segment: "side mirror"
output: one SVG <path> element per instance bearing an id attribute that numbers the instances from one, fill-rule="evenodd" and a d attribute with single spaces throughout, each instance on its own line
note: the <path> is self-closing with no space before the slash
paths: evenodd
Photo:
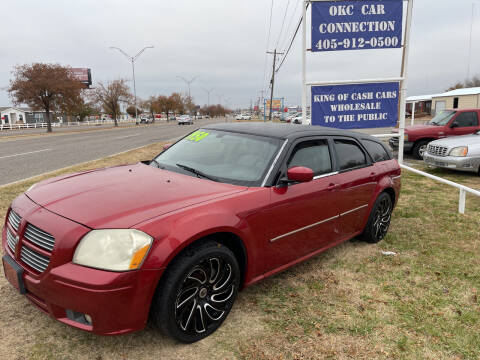
<path id="1" fill-rule="evenodd" d="M 166 144 L 165 144 L 162 149 L 164 150 L 162 151 L 164 151 L 169 148 L 172 144 L 170 143 Z"/>
<path id="2" fill-rule="evenodd" d="M 306 167 L 298 166 L 294 166 L 296 167 L 292 167 L 287 170 L 287 178 L 289 182 L 300 182 L 298 183 L 308 182 L 312 181 L 314 177 L 314 173 L 312 169 Z"/>
<path id="3" fill-rule="evenodd" d="M 459 126 L 457 122 L 455 120 L 451 125 L 450 127 L 453 128 L 455 128 Z"/>

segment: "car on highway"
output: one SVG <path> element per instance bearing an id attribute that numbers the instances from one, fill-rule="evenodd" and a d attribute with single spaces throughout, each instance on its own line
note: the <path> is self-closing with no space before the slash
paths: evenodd
<path id="1" fill-rule="evenodd" d="M 423 158 L 425 163 L 430 166 L 445 168 L 455 170 L 475 173 L 480 175 L 480 131 L 478 131 L 472 135 L 460 136 L 446 138 L 430 142 L 427 147 L 427 150 Z"/>
<path id="2" fill-rule="evenodd" d="M 239 114 L 234 118 L 237 120 L 251 120 L 251 115 L 249 114 Z"/>
<path id="3" fill-rule="evenodd" d="M 295 124 L 302 124 L 303 122 L 303 118 L 301 112 L 294 117 L 290 119 L 290 123 Z M 310 120 L 310 116 L 307 112 L 307 118 L 306 116 L 307 123 L 310 123 L 311 119 Z"/>
<path id="4" fill-rule="evenodd" d="M 472 134 L 480 129 L 479 119 L 480 115 L 480 109 L 454 109 L 442 111 L 432 119 L 424 125 L 405 126 L 405 135 L 404 148 L 405 152 L 412 152 L 413 156 L 421 160 L 427 150 L 427 145 L 431 142 L 435 140 L 453 136 L 458 136 Z M 398 137 L 394 137 L 389 140 L 390 146 L 394 149 L 398 149 Z M 398 133 L 398 129 L 394 129 L 392 133 Z"/>
<path id="5" fill-rule="evenodd" d="M 41 181 L 13 200 L 7 212 L 2 235 L 3 261 L 6 278 L 16 289 L 41 310 L 65 324 L 96 334 L 115 335 L 136 331 L 145 327 L 149 318 L 166 334 L 184 343 L 196 342 L 214 332 L 223 322 L 232 308 L 239 290 L 357 236 L 370 243 L 380 242 L 386 235 L 401 186 L 401 169 L 387 148 L 377 139 L 365 134 L 317 127 L 272 123 L 223 123 L 204 127 L 185 136 L 149 161 L 64 175 Z"/>
<path id="6" fill-rule="evenodd" d="M 153 122 L 151 118 L 145 117 L 141 117 L 140 119 L 140 123 L 143 124 L 148 124 Z"/>
<path id="7" fill-rule="evenodd" d="M 193 124 L 193 119 L 188 115 L 182 115 L 178 117 L 177 116 L 177 121 L 178 125 L 189 125 Z"/>

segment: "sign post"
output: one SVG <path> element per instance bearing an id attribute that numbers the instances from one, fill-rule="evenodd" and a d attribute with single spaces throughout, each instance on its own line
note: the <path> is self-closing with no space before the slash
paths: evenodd
<path id="1" fill-rule="evenodd" d="M 349 129 L 395 126 L 399 123 L 399 146 L 398 162 L 403 163 L 406 95 L 406 79 L 408 63 L 408 56 L 413 0 L 304 0 L 303 7 L 302 38 L 302 123 L 306 125 L 307 99 L 308 86 L 311 86 L 311 124 Z M 321 82 L 306 82 L 306 54 L 308 50 L 306 44 L 306 8 L 311 3 L 312 22 L 311 27 L 311 52 L 382 49 L 389 48 L 403 48 L 401 73 L 400 77 L 391 79 L 383 78 L 379 79 Z M 407 1 L 405 32 L 403 28 L 404 1 Z"/>

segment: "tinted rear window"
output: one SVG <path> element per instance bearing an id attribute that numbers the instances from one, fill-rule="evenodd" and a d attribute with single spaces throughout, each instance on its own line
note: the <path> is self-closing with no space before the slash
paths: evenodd
<path id="1" fill-rule="evenodd" d="M 341 140 L 339 139 L 334 141 L 339 163 L 340 170 L 346 170 L 360 167 L 365 166 L 367 162 L 365 154 L 356 142 L 349 140 Z"/>
<path id="2" fill-rule="evenodd" d="M 378 162 L 383 161 L 390 160 L 390 157 L 383 146 L 380 144 L 374 141 L 368 140 L 362 140 L 362 144 L 364 145 L 368 152 L 371 156 L 374 162 Z"/>

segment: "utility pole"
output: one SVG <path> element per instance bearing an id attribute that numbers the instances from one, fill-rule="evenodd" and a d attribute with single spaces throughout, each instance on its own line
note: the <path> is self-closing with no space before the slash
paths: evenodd
<path id="1" fill-rule="evenodd" d="M 466 81 L 467 83 L 470 77 L 471 58 L 472 46 L 472 35 L 473 31 L 474 15 L 476 2 L 472 2 L 471 19 L 470 29 L 469 38 L 469 46 L 467 62 L 467 74 Z"/>
<path id="2" fill-rule="evenodd" d="M 280 53 L 275 49 L 274 48 L 274 52 L 268 52 L 267 50 L 267 54 L 273 54 L 273 65 L 271 83 L 271 92 L 270 97 L 269 116 L 269 121 L 272 121 L 272 106 L 274 89 L 274 85 L 276 69 L 275 70 L 276 60 L 277 55 L 281 54 L 285 54 L 284 53 Z"/>

